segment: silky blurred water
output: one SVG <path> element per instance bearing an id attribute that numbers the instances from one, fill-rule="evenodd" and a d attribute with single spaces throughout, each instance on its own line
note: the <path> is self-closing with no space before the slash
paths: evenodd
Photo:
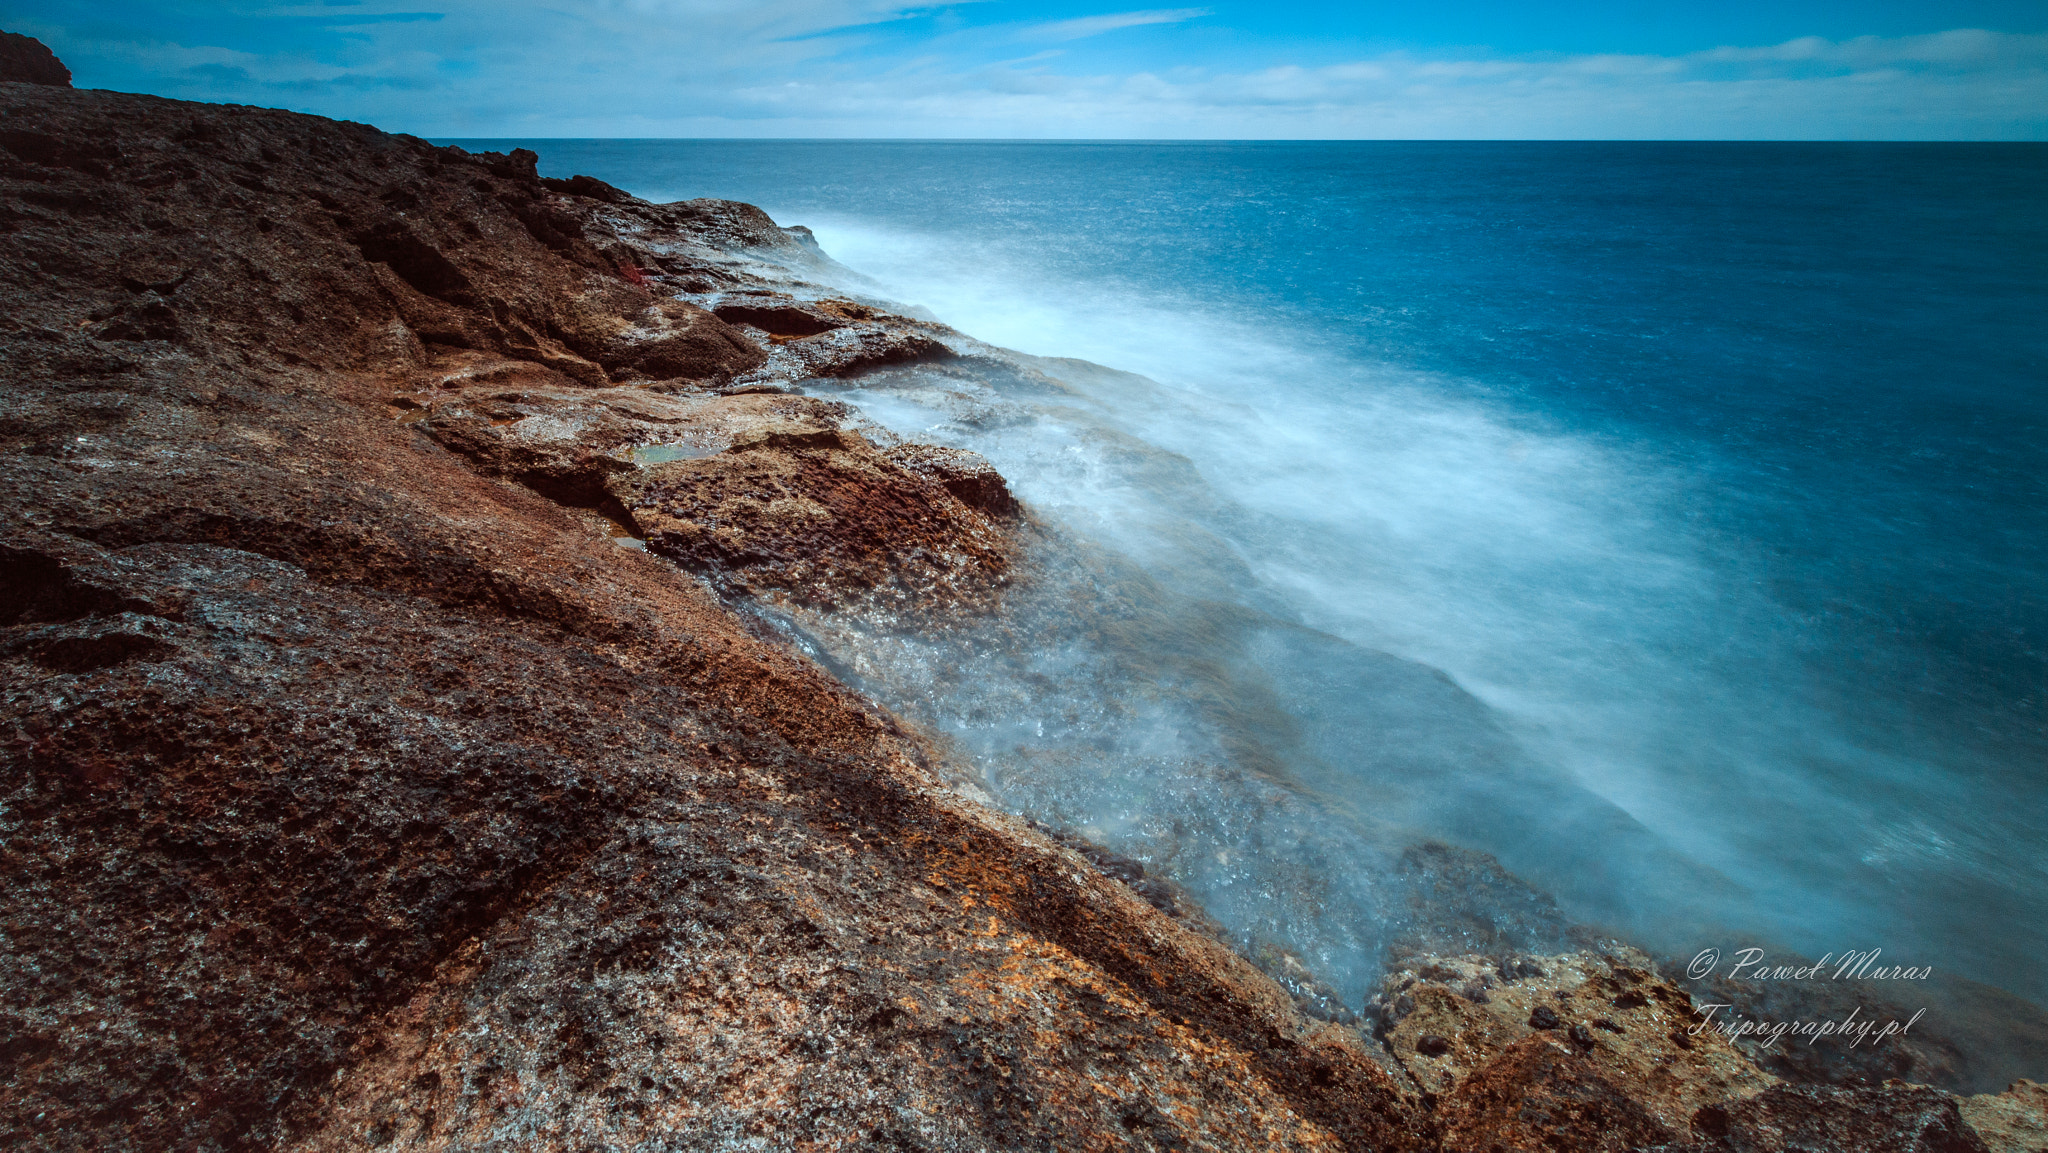
<path id="1" fill-rule="evenodd" d="M 1501 743 L 1473 752 L 1474 721 L 1449 702 L 1409 708 L 1398 728 L 1354 699 L 1389 683 L 1326 645 L 1253 629 L 1231 643 L 1277 702 L 1314 790 L 1342 795 L 1353 764 L 1366 810 L 1404 775 L 1459 804 L 1385 811 L 1432 834 L 1495 853 L 1584 918 L 1671 943 L 1733 928 L 1814 953 L 1860 947 L 2048 998 L 2048 147 L 2034 145 L 957 143 L 527 141 L 552 176 L 584 171 L 656 201 L 714 195 L 761 204 L 782 224 L 804 224 L 876 294 L 913 304 L 990 343 L 1144 374 L 1083 384 L 1076 416 L 973 429 L 898 389 L 848 393 L 885 424 L 985 451 L 1036 509 L 1127 560 L 1189 604 L 1228 604 L 1443 676 L 1481 704 Z M 1507 789 L 1491 766 L 1502 757 L 1538 766 L 1634 821 L 1610 849 L 1565 793 Z M 1389 768 L 1406 749 L 1430 770 Z"/>

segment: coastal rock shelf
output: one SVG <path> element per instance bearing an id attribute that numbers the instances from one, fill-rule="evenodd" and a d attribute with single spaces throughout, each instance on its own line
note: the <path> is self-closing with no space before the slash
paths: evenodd
<path id="1" fill-rule="evenodd" d="M 0 87 L 5 319 L 4 689 L 6 906 L 0 1131 L 10 1148 L 103 1149 L 637 1144 L 980 1148 L 1198 1140 L 1213 1147 L 1401 1147 L 1402 1095 L 1354 1038 L 1295 1013 L 1286 994 L 1216 941 L 1180 926 L 1075 854 L 943 787 L 928 743 L 729 610 L 687 573 L 592 529 L 589 455 L 684 444 L 794 462 L 820 452 L 983 535 L 976 565 L 999 554 L 1003 519 L 956 496 L 991 490 L 969 461 L 893 457 L 853 442 L 831 409 L 769 392 L 717 394 L 770 360 L 757 339 L 702 310 L 657 302 L 662 263 L 730 287 L 753 258 L 706 247 L 701 266 L 602 229 L 615 205 L 542 183 L 527 156 L 476 157 L 313 117 L 9 83 Z M 655 210 L 705 224 L 705 243 L 759 239 L 758 212 Z M 628 434 L 592 446 L 539 434 L 554 419 Z"/>
<path id="2" fill-rule="evenodd" d="M 1456 909 L 1433 920 L 1363 1020 L 1294 953 L 1244 948 L 1169 871 L 981 803 L 987 782 L 948 743 L 874 702 L 816 636 L 956 638 L 1043 591 L 1060 535 L 972 451 L 905 440 L 830 394 L 884 373 L 923 384 L 976 373 L 1049 398 L 1070 389 L 1053 371 L 846 289 L 809 234 L 727 201 L 646 204 L 594 178 L 541 179 L 532 153 L 476 154 L 308 116 L 72 89 L 11 38 L 0 102 L 0 861 L 0 1144 L 50 1150 L 469 1148 L 1138 1149 L 2020 1149 L 2041 1126 L 2038 1087 L 1963 1102 L 1925 1086 L 1788 1086 L 1725 1043 L 1678 1039 L 1691 1002 L 1644 958 L 1579 931 L 1482 853 L 1420 845 L 1400 860 L 1418 893 L 1461 886 L 1571 946 L 1515 962 L 1468 952 Z"/>

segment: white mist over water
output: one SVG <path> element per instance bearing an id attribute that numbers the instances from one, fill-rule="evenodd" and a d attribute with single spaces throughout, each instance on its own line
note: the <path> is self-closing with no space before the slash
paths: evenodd
<path id="1" fill-rule="evenodd" d="M 1482 703 L 1533 759 L 1618 807 L 1705 873 L 1617 842 L 1607 877 L 1583 876 L 1598 847 L 1544 843 L 1544 813 L 1513 812 L 1491 826 L 1485 809 L 1528 807 L 1532 797 L 1473 774 L 1469 802 L 1432 833 L 1496 852 L 1512 867 L 1558 893 L 1573 914 L 1670 944 L 1723 925 L 1819 953 L 1856 939 L 1911 942 L 1910 926 L 1852 892 L 1872 840 L 1921 866 L 1951 849 L 1930 826 L 1889 818 L 1842 780 L 1911 779 L 1923 766 L 1883 763 L 1802 705 L 1798 624 L 1766 596 L 1742 543 L 1698 529 L 1695 508 L 1712 479 L 1654 451 L 1564 429 L 1475 383 L 1344 359 L 1314 332 L 1226 301 L 1179 298 L 1169 286 L 1063 280 L 1029 245 L 911 234 L 807 215 L 826 252 L 873 279 L 875 292 L 917 306 L 978 339 L 1042 356 L 1083 358 L 1158 382 L 1100 382 L 1075 404 L 1087 419 L 937 436 L 987 453 L 1026 501 L 1129 556 L 1187 596 L 1235 600 L 1357 644 L 1439 669 Z M 1102 426 L 1178 456 L 1216 498 L 1196 519 L 1251 579 L 1219 578 L 1216 565 L 1190 561 L 1183 513 L 1162 509 L 1159 491 L 1103 463 L 1103 447 L 1076 428 Z M 905 436 L 928 435 L 945 417 L 879 393 L 849 397 Z M 1353 733 L 1314 737 L 1340 770 Z"/>

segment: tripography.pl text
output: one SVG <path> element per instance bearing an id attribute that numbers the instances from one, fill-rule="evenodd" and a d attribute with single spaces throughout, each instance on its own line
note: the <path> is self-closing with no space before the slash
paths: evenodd
<path id="1" fill-rule="evenodd" d="M 1828 1037 L 1847 1038 L 1851 1049 L 1867 1042 L 1878 1044 L 1894 1036 L 1905 1036 L 1927 1011 L 1923 1008 L 1917 1011 L 1907 1021 L 1862 1019 L 1860 1006 L 1840 1021 L 1765 1021 L 1722 1012 L 1732 1008 L 1726 1004 L 1707 1004 L 1700 1007 L 1701 1021 L 1689 1030 L 1694 1036 L 1712 1027 L 1732 1041 L 1750 1037 L 1767 1050 L 1785 1037 L 1803 1038 L 1809 1045 Z"/>

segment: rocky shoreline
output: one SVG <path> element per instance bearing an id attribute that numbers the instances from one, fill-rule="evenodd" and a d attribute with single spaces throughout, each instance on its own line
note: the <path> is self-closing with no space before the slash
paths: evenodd
<path id="1" fill-rule="evenodd" d="M 1361 1021 L 1292 955 L 1235 941 L 1177 884 L 1079 834 L 1002 814 L 943 743 L 873 702 L 813 635 L 828 627 L 939 634 L 1010 612 L 1058 538 L 977 455 L 903 439 L 806 385 L 914 369 L 990 376 L 1052 395 L 1069 387 L 1039 364 L 842 288 L 810 235 L 731 201 L 648 204 L 592 178 L 541 179 L 532 153 L 477 154 L 309 116 L 70 89 L 61 64 L 12 37 L 0 61 L 0 252 L 4 252 L 0 633 L 5 781 L 0 1136 L 36 1149 L 348 1148 L 2004 1150 L 2048 1148 L 2040 1087 L 1967 1098 L 1912 1083 L 1792 1084 L 1697 1022 L 1691 998 L 1638 952 L 1582 933 L 1567 952 L 1476 951 L 1452 928 L 1422 934 Z M 1436 846 L 1416 867 L 1536 894 L 1478 855 Z"/>

